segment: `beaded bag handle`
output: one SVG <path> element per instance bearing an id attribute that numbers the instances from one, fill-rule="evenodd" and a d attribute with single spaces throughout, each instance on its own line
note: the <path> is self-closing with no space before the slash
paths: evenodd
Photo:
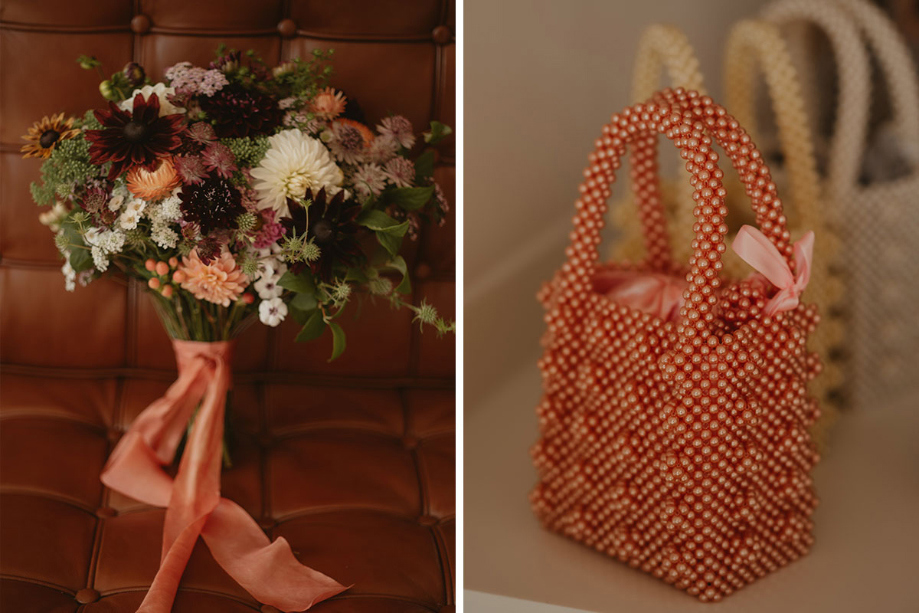
<path id="1" fill-rule="evenodd" d="M 831 189 L 845 191 L 855 187 L 860 176 L 861 163 L 865 152 L 871 100 L 871 66 L 862 35 L 873 51 L 883 72 L 891 98 L 895 126 L 905 142 L 919 142 L 919 85 L 908 49 L 894 26 L 881 10 L 860 0 L 781 0 L 764 8 L 763 17 L 780 24 L 803 20 L 816 24 L 825 32 L 831 43 L 838 68 L 840 87 L 838 110 L 828 168 Z"/>
<path id="2" fill-rule="evenodd" d="M 822 237 L 821 226 L 826 224 L 819 208 L 820 183 L 809 125 L 797 73 L 784 40 L 776 26 L 767 22 L 747 20 L 734 25 L 729 35 L 724 58 L 724 82 L 726 107 L 731 109 L 739 123 L 757 140 L 755 104 L 758 69 L 762 71 L 773 107 L 781 146 L 786 162 L 785 167 L 789 175 L 789 194 L 801 226 L 813 230 Z"/>
<path id="3" fill-rule="evenodd" d="M 713 139 L 726 151 L 744 184 L 753 206 L 760 229 L 784 258 L 790 269 L 794 269 L 793 254 L 782 206 L 769 172 L 748 135 L 726 111 L 707 97 L 678 88 L 664 90 L 649 103 L 634 105 L 613 116 L 596 142 L 579 189 L 572 241 L 567 251 L 562 290 L 577 302 L 584 300 L 597 304 L 602 296 L 592 291 L 591 281 L 599 262 L 599 245 L 612 184 L 628 145 L 632 148 L 632 178 L 640 217 L 645 233 L 650 266 L 670 272 L 674 270 L 657 182 L 656 141 L 659 133 L 668 137 L 679 150 L 691 175 L 697 202 L 695 232 L 687 277 L 690 286 L 684 294 L 686 299 L 678 334 L 684 343 L 695 345 L 710 335 L 717 289 L 721 283 L 719 273 L 726 234 L 723 174 L 718 167 L 718 155 L 712 148 Z"/>
<path id="4" fill-rule="evenodd" d="M 665 68 L 672 86 L 696 91 L 703 95 L 706 94 L 698 59 L 685 34 L 675 26 L 660 24 L 653 24 L 646 29 L 642 35 L 637 49 L 633 72 L 633 80 L 631 96 L 633 103 L 644 102 L 653 96 L 660 88 L 661 73 Z"/>

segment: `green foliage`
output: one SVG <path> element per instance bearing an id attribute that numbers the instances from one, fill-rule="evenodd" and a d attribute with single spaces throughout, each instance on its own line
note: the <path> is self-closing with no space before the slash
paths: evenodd
<path id="1" fill-rule="evenodd" d="M 84 115 L 82 119 L 78 119 L 76 123 L 85 130 L 97 130 L 102 129 L 102 125 L 96 118 L 93 110 L 88 110 Z"/>
<path id="2" fill-rule="evenodd" d="M 417 211 L 424 207 L 431 199 L 434 193 L 434 186 L 419 187 L 391 188 L 381 193 L 381 200 L 387 204 L 393 204 L 406 211 Z"/>
<path id="3" fill-rule="evenodd" d="M 430 125 L 431 127 L 429 131 L 423 133 L 425 142 L 429 144 L 436 144 L 441 141 L 452 133 L 452 129 L 448 126 L 438 121 L 431 121 Z"/>
<path id="4" fill-rule="evenodd" d="M 422 183 L 427 179 L 433 178 L 435 159 L 435 154 L 433 149 L 427 149 L 414 161 L 416 183 Z"/>
<path id="5" fill-rule="evenodd" d="M 328 86 L 329 79 L 332 74 L 332 67 L 329 63 L 334 55 L 334 49 L 325 50 L 315 49 L 312 53 L 312 57 L 307 60 L 296 58 L 290 61 L 289 69 L 276 77 L 275 84 L 279 87 L 287 91 L 287 95 L 298 98 L 311 98 L 322 89 Z"/>
<path id="6" fill-rule="evenodd" d="M 49 205 L 53 204 L 55 197 L 64 197 L 72 192 L 77 185 L 81 185 L 102 174 L 100 167 L 90 164 L 89 148 L 90 144 L 81 134 L 74 138 L 59 142 L 50 156 L 43 164 L 41 168 L 41 183 L 32 183 L 30 187 L 35 203 Z"/>
<path id="7" fill-rule="evenodd" d="M 237 166 L 242 167 L 255 167 L 262 159 L 270 146 L 268 140 L 267 136 L 233 138 L 221 139 L 221 143 L 227 146 L 235 157 Z"/>

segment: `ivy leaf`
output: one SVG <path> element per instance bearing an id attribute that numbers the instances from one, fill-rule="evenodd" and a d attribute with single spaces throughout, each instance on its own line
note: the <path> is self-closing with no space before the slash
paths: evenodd
<path id="1" fill-rule="evenodd" d="M 327 361 L 332 362 L 343 353 L 346 347 L 346 340 L 344 331 L 337 323 L 332 322 L 328 325 L 332 332 L 333 338 L 333 350 L 331 358 Z"/>
<path id="2" fill-rule="evenodd" d="M 441 141 L 452 133 L 452 129 L 447 125 L 437 121 L 431 121 L 431 127 L 430 131 L 424 133 L 424 139 L 426 143 L 435 144 Z"/>
<path id="3" fill-rule="evenodd" d="M 402 256 L 397 255 L 383 267 L 393 269 L 401 273 L 402 277 L 401 281 L 396 288 L 396 291 L 403 294 L 407 294 L 411 292 L 411 282 L 408 273 L 407 264 Z"/>
<path id="4" fill-rule="evenodd" d="M 393 204 L 407 211 L 414 211 L 423 208 L 431 199 L 434 193 L 434 186 L 429 186 L 425 187 L 393 188 L 385 191 L 382 195 L 388 204 Z"/>
<path id="5" fill-rule="evenodd" d="M 306 342 L 317 338 L 321 336 L 326 326 L 326 324 L 319 309 L 316 309 L 310 312 L 300 332 L 296 338 L 296 342 Z"/>
<path id="6" fill-rule="evenodd" d="M 420 182 L 424 179 L 427 179 L 433 177 L 434 170 L 435 156 L 434 150 L 428 149 L 421 154 L 414 162 L 416 181 Z"/>
<path id="7" fill-rule="evenodd" d="M 314 295 L 316 292 L 316 286 L 312 278 L 308 273 L 306 274 L 295 275 L 291 271 L 287 271 L 278 282 L 278 285 L 284 288 L 300 294 L 307 294 Z"/>

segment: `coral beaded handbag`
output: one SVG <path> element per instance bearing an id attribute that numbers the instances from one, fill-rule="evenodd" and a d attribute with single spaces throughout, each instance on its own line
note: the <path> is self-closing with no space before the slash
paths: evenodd
<path id="1" fill-rule="evenodd" d="M 545 395 L 537 410 L 541 435 L 532 452 L 540 481 L 530 496 L 535 513 L 547 527 L 653 575 L 705 601 L 716 601 L 806 553 L 812 543 L 812 513 L 816 505 L 810 472 L 818 458 L 808 430 L 818 414 L 817 401 L 808 394 L 807 383 L 819 372 L 819 359 L 805 346 L 818 321 L 816 309 L 798 299 L 808 281 L 813 233 L 792 245 L 771 175 L 748 136 L 722 107 L 695 92 L 669 89 L 612 117 L 597 142 L 581 185 L 567 261 L 539 294 L 548 314 L 541 367 Z M 680 150 L 695 189 L 695 237 L 688 266 L 673 260 L 657 184 L 656 141 L 660 132 Z M 627 147 L 632 148 L 632 188 L 644 230 L 648 257 L 641 263 L 600 263 L 598 253 L 610 189 Z M 712 141 L 723 147 L 741 176 L 760 230 L 745 225 L 730 246 L 757 271 L 744 279 L 726 278 L 721 263 L 726 233 L 723 176 Z"/>

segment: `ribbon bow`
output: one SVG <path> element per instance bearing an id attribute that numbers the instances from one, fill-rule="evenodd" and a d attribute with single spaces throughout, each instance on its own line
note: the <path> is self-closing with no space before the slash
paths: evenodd
<path id="1" fill-rule="evenodd" d="M 198 537 L 202 537 L 219 565 L 256 599 L 284 611 L 300 611 L 347 589 L 329 577 L 299 563 L 283 536 L 271 542 L 252 517 L 239 505 L 220 496 L 221 447 L 226 394 L 230 386 L 230 358 L 234 342 L 199 342 L 174 340 L 179 376 L 163 397 L 155 401 L 139 415 L 114 449 L 101 475 L 102 482 L 112 489 L 147 504 L 166 508 L 160 568 L 137 613 L 170 613 L 181 578 Z M 161 467 L 172 462 L 188 420 L 201 402 L 174 481 Z"/>
<path id="2" fill-rule="evenodd" d="M 774 245 L 760 230 L 745 224 L 738 233 L 732 244 L 733 251 L 779 290 L 765 306 L 764 314 L 770 317 L 776 314 L 791 310 L 798 306 L 800 296 L 809 282 L 811 261 L 813 256 L 814 234 L 811 230 L 794 244 L 794 254 L 797 277 Z"/>
<path id="3" fill-rule="evenodd" d="M 666 321 L 678 321 L 679 312 L 684 302 L 683 293 L 688 286 L 688 282 L 684 278 L 658 273 L 610 270 L 596 276 L 594 282 L 596 290 L 616 302 L 652 315 Z"/>

